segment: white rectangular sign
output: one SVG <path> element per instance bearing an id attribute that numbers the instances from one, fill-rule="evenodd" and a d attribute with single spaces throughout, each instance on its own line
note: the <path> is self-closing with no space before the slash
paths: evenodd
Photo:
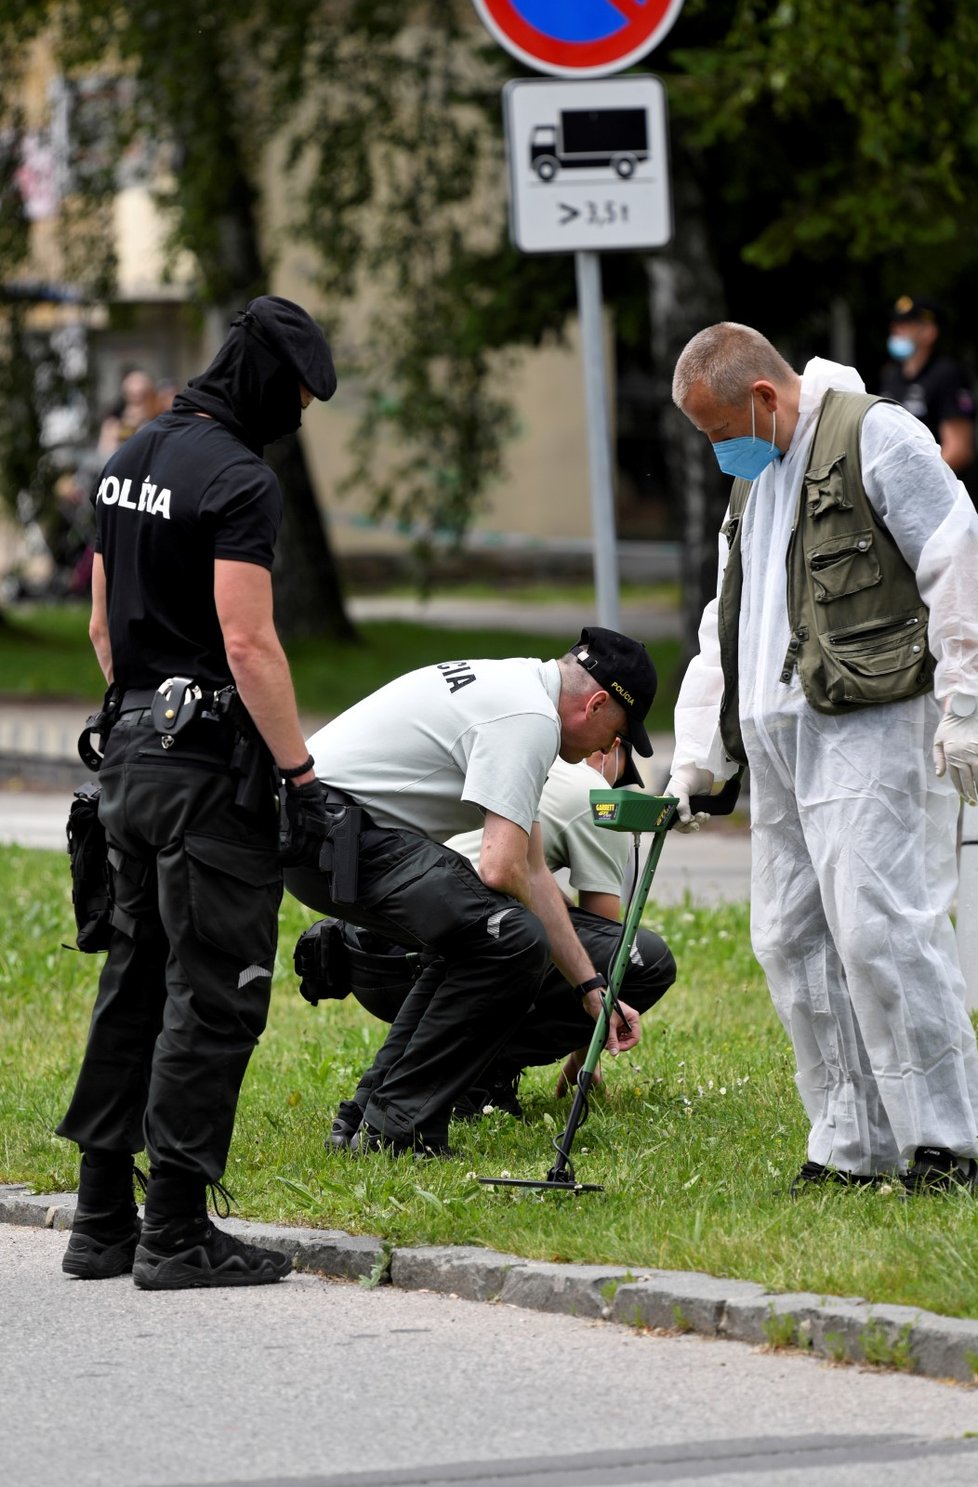
<path id="1" fill-rule="evenodd" d="M 651 75 L 585 80 L 512 80 L 504 86 L 503 96 L 509 184 L 511 237 L 516 247 L 526 253 L 629 250 L 663 247 L 672 235 L 665 91 L 661 80 Z"/>

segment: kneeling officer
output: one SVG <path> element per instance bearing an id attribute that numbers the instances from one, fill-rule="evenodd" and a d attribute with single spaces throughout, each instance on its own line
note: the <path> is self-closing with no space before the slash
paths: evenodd
<path id="1" fill-rule="evenodd" d="M 408 673 L 360 702 L 315 734 L 308 745 L 341 831 L 353 812 L 360 815 L 356 884 L 351 883 L 345 843 L 330 841 L 325 855 L 286 869 L 286 886 L 301 902 L 433 956 L 398 1012 L 370 1073 L 363 1124 L 352 1141 L 358 1151 L 384 1145 L 395 1151 L 445 1152 L 452 1106 L 504 1046 L 532 1003 L 550 957 L 590 1017 L 598 1018 L 604 982 L 574 930 L 565 902 L 545 863 L 538 813 L 544 782 L 556 755 L 573 764 L 625 737 L 645 757 L 652 751 L 643 723 L 656 691 L 656 671 L 642 644 L 609 630 L 591 627 L 569 653 L 556 660 L 517 659 L 444 662 Z M 614 1054 L 639 1040 L 638 1015 L 622 1004 L 624 1020 L 614 1015 L 606 1047 Z M 478 870 L 444 843 L 453 834 L 482 825 L 483 837 Z"/>

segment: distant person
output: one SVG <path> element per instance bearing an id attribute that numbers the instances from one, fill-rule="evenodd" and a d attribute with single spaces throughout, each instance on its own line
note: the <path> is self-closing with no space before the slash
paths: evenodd
<path id="1" fill-rule="evenodd" d="M 106 415 L 101 424 L 98 442 L 98 452 L 102 460 L 106 459 L 118 450 L 124 441 L 158 415 L 157 389 L 155 378 L 139 367 L 130 369 L 123 377 L 120 386 L 120 398 L 116 407 Z"/>
<path id="2" fill-rule="evenodd" d="M 971 473 L 975 460 L 975 405 L 970 379 L 962 367 L 948 357 L 938 354 L 937 348 L 944 317 L 940 307 L 932 300 L 921 297 L 901 296 L 893 307 L 887 348 L 891 359 L 882 371 L 880 392 L 898 402 L 927 426 L 939 444 L 942 456 L 957 476 L 963 480 Z"/>
<path id="3" fill-rule="evenodd" d="M 164 378 L 157 383 L 156 394 L 156 416 L 169 411 L 172 407 L 174 399 L 179 391 L 180 385 L 172 379 Z"/>

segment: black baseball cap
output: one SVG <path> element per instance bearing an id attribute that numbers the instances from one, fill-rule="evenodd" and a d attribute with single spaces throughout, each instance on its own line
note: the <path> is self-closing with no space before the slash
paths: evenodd
<path id="1" fill-rule="evenodd" d="M 267 295 L 251 300 L 242 319 L 247 328 L 259 337 L 276 358 L 296 373 L 300 381 L 318 400 L 325 401 L 331 398 L 337 387 L 337 379 L 330 348 L 320 327 L 301 306 L 282 297 Z"/>
<path id="2" fill-rule="evenodd" d="M 934 300 L 924 296 L 903 295 L 896 300 L 890 317 L 892 322 L 911 322 L 916 321 L 940 325 L 944 318 L 942 309 Z"/>
<path id="3" fill-rule="evenodd" d="M 617 632 L 604 628 L 591 626 L 582 630 L 580 641 L 570 650 L 577 660 L 626 712 L 628 741 L 641 756 L 650 757 L 654 751 L 643 723 L 657 691 L 657 675 L 653 662 L 642 644 Z"/>

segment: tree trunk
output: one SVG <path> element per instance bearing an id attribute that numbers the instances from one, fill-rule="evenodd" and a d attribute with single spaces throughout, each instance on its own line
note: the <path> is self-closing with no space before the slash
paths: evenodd
<path id="1" fill-rule="evenodd" d="M 682 578 L 684 662 L 697 650 L 697 630 L 704 606 L 716 593 L 717 534 L 726 508 L 730 485 L 720 473 L 708 442 L 673 405 L 671 395 L 672 371 L 683 347 L 695 332 L 725 317 L 725 298 L 722 280 L 712 260 L 708 228 L 704 216 L 702 198 L 690 172 L 678 160 L 674 176 L 675 241 L 671 248 L 645 259 L 649 288 L 652 357 L 657 388 L 655 406 L 673 498 L 683 506 Z"/>
<path id="2" fill-rule="evenodd" d="M 283 639 L 328 635 L 332 640 L 359 641 L 358 633 L 347 615 L 338 570 L 317 503 L 301 442 L 293 434 L 266 448 L 264 457 L 278 477 L 284 493 L 284 516 L 273 569 L 276 626 Z"/>

